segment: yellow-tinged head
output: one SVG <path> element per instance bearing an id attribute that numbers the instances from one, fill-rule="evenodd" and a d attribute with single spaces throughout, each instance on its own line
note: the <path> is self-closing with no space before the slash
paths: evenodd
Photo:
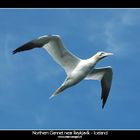
<path id="1" fill-rule="evenodd" d="M 103 59 L 103 58 L 114 54 L 112 53 L 102 52 L 98 52 L 95 54 L 95 58 L 98 60 Z"/>

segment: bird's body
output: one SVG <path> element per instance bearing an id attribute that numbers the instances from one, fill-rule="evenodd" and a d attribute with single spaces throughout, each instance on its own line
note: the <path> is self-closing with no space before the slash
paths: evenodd
<path id="1" fill-rule="evenodd" d="M 67 75 L 66 79 L 65 80 L 61 86 L 54 92 L 50 98 L 51 98 L 55 96 L 63 91 L 68 88 L 78 83 L 82 80 L 84 79 L 87 80 L 91 79 L 94 80 L 100 80 L 101 82 L 102 90 L 101 99 L 103 100 L 103 104 L 102 106 L 103 108 L 105 104 L 110 90 L 112 79 L 112 69 L 110 66 L 102 68 L 96 69 L 95 66 L 98 61 L 103 58 L 107 56 L 112 55 L 111 53 L 99 52 L 90 58 L 85 60 L 79 58 L 71 53 L 65 48 L 64 47 L 62 42 L 60 36 L 56 35 L 51 35 L 47 36 L 43 36 L 29 42 L 20 47 L 13 51 L 13 55 L 14 54 L 21 51 L 29 50 L 35 48 L 39 48 L 43 47 L 52 57 L 58 64 L 62 66 L 62 67 L 65 71 Z"/>
<path id="2" fill-rule="evenodd" d="M 74 79 L 75 82 L 77 83 L 85 78 L 91 71 L 94 67 L 95 66 L 94 62 L 93 64 L 85 60 L 81 60 L 74 70 L 72 71 L 70 75 L 68 75 L 69 78 Z"/>

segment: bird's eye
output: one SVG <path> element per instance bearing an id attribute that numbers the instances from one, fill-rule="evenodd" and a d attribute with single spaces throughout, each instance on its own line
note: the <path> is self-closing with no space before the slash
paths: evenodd
<path id="1" fill-rule="evenodd" d="M 105 53 L 102 52 L 102 54 L 101 52 L 99 56 L 101 56 Z"/>

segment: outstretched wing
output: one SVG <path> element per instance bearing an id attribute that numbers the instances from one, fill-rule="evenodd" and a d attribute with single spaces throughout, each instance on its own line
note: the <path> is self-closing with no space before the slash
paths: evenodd
<path id="1" fill-rule="evenodd" d="M 39 38 L 31 41 L 27 43 L 13 51 L 13 55 L 14 54 L 18 52 L 29 50 L 35 48 L 39 48 L 43 47 L 52 57 L 57 63 L 63 67 L 67 75 L 69 75 L 77 65 L 80 61 L 80 57 L 79 59 L 78 57 L 74 55 L 69 51 L 65 48 L 64 47 L 62 42 L 60 36 L 56 35 L 49 35 L 47 36 L 48 35 L 40 37 Z"/>
<path id="2" fill-rule="evenodd" d="M 92 80 L 99 80 L 101 81 L 101 85 L 102 89 L 101 98 L 103 103 L 102 104 L 102 108 L 103 108 L 106 102 L 110 91 L 112 80 L 112 74 L 113 76 L 112 68 L 109 66 L 107 67 L 100 68 L 96 69 L 98 68 L 95 69 L 89 74 L 88 75 L 85 79 L 87 80 L 91 79 Z"/>

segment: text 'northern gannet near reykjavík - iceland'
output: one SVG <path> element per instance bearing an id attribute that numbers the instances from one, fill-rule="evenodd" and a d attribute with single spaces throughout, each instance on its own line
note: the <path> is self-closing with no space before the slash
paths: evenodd
<path id="1" fill-rule="evenodd" d="M 13 55 L 14 54 L 18 52 L 29 50 L 35 48 L 44 48 L 52 57 L 58 64 L 62 66 L 62 67 L 65 71 L 67 75 L 66 79 L 65 80 L 61 86 L 52 94 L 50 98 L 54 97 L 55 96 L 63 91 L 68 88 L 78 83 L 82 80 L 97 80 L 101 81 L 101 85 L 102 89 L 101 98 L 103 103 L 102 104 L 102 108 L 103 108 L 106 102 L 111 87 L 112 79 L 112 69 L 110 66 L 99 68 L 95 68 L 96 63 L 104 57 L 112 55 L 112 53 L 101 52 L 97 52 L 95 55 L 90 58 L 85 60 L 81 59 L 74 55 L 65 48 L 64 48 L 63 44 L 59 35 L 45 35 L 31 41 L 25 44 L 13 51 Z"/>

